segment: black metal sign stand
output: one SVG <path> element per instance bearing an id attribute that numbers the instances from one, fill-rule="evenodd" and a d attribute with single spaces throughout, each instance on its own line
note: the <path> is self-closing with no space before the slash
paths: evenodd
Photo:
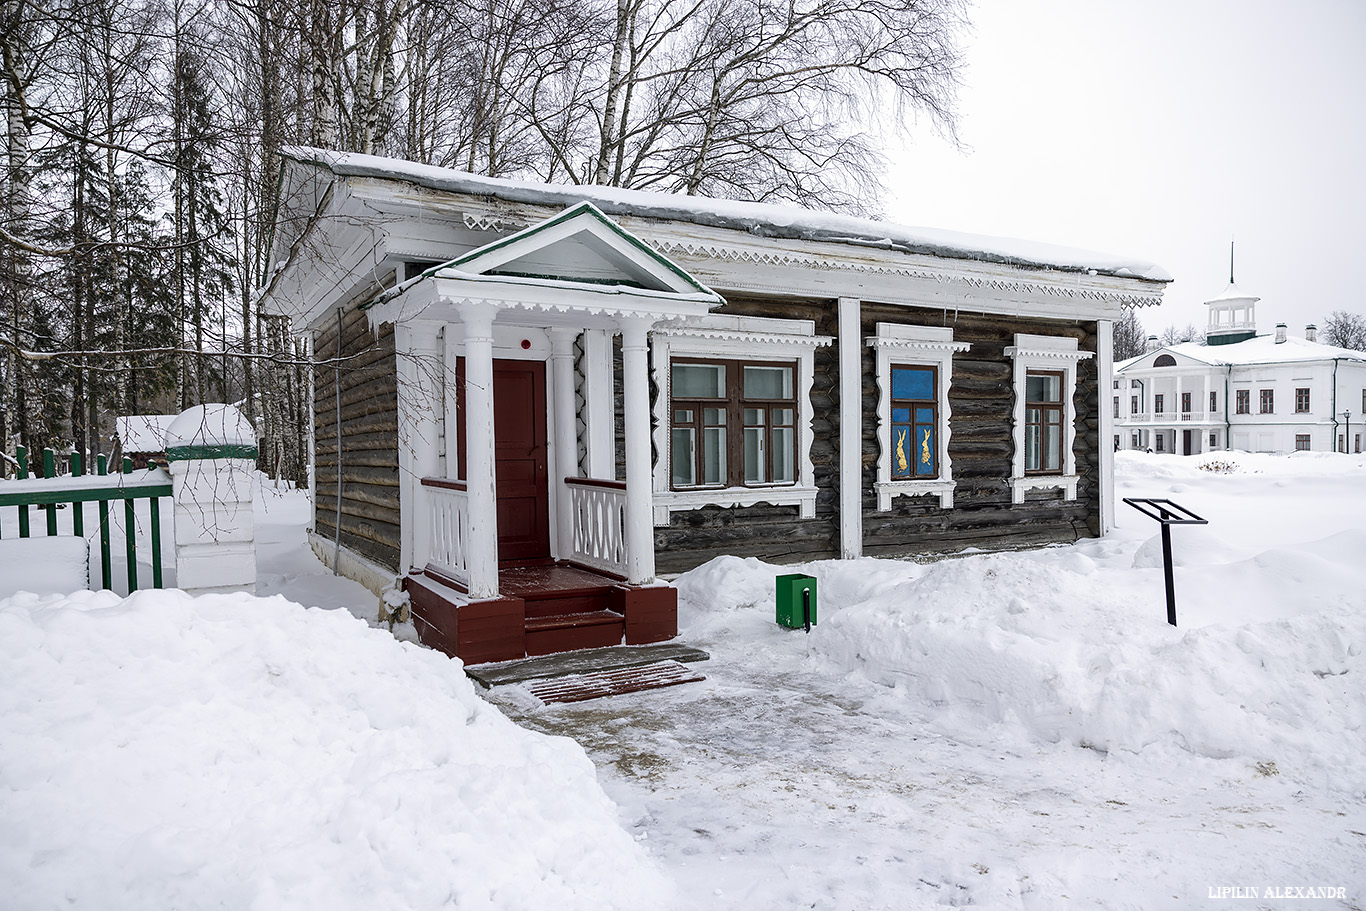
<path id="1" fill-rule="evenodd" d="M 1177 626 L 1174 590 L 1174 583 L 1170 531 L 1170 526 L 1175 524 L 1206 525 L 1208 521 L 1167 499 L 1143 498 L 1126 498 L 1123 501 L 1161 524 L 1168 624 Z"/>

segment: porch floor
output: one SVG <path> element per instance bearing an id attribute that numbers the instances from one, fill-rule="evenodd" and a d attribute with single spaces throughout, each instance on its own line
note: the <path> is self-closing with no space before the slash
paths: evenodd
<path id="1" fill-rule="evenodd" d="M 511 597 L 535 597 L 539 595 L 586 590 L 608 589 L 620 583 L 616 579 L 563 563 L 554 564 L 501 566 L 499 572 L 499 589 L 503 595 Z"/>

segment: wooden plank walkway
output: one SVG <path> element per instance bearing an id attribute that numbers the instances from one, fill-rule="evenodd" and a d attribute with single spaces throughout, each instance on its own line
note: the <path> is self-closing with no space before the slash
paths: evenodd
<path id="1" fill-rule="evenodd" d="M 584 674 L 574 674 L 523 683 L 523 688 L 543 703 L 570 703 L 705 680 L 705 676 L 686 665 L 672 660 L 645 665 L 635 666 Z"/>
<path id="2" fill-rule="evenodd" d="M 485 687 L 489 687 L 578 674 L 585 674 L 652 664 L 664 661 L 691 663 L 708 660 L 710 655 L 702 650 L 673 643 L 662 643 L 654 645 L 616 646 L 567 652 L 539 657 L 467 666 L 465 670 L 467 675 Z"/>

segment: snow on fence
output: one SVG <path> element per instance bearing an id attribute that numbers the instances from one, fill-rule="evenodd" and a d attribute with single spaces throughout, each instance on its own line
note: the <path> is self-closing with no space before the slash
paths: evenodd
<path id="1" fill-rule="evenodd" d="M 44 536 L 33 536 L 32 508 L 45 515 L 46 537 L 55 538 L 50 547 L 14 546 L 12 541 L 3 542 L 0 571 L 0 590 L 33 590 L 33 586 L 66 591 L 92 583 L 88 569 L 78 582 L 59 572 L 72 541 L 86 541 L 86 504 L 95 504 L 102 588 L 113 589 L 112 527 L 119 524 L 117 513 L 110 515 L 111 503 L 124 502 L 123 528 L 128 592 L 139 588 L 138 545 L 140 512 L 135 501 L 148 500 L 152 588 L 163 588 L 161 498 L 170 497 L 173 511 L 175 585 L 191 593 L 255 591 L 256 575 L 252 491 L 257 453 L 255 432 L 248 421 L 232 406 L 217 404 L 192 407 L 176 417 L 164 433 L 169 470 L 156 467 L 134 471 L 131 458 L 124 457 L 122 474 L 109 475 L 106 456 L 98 455 L 93 476 L 83 472 L 88 467 L 78 453 L 71 456 L 71 474 L 58 476 L 56 454 L 44 450 L 41 477 L 30 478 L 29 454 L 20 446 L 17 455 L 18 481 L 0 481 L 0 507 L 16 506 L 18 538 L 41 542 Z M 71 512 L 59 532 L 58 509 Z M 35 554 L 41 556 L 37 566 L 20 564 L 32 563 Z"/>
<path id="2" fill-rule="evenodd" d="M 70 504 L 70 535 L 81 537 L 85 535 L 86 504 L 94 504 L 98 527 L 102 588 L 112 589 L 111 531 L 110 505 L 122 501 L 125 509 L 124 522 L 128 591 L 139 588 L 135 525 L 135 500 L 149 499 L 150 512 L 151 588 L 163 588 L 163 576 L 159 500 L 172 494 L 172 479 L 163 468 L 134 471 L 130 459 L 124 458 L 123 474 L 109 475 L 106 455 L 97 456 L 94 475 L 85 475 L 84 460 L 79 452 L 70 455 L 71 475 L 56 476 L 56 457 L 52 449 L 42 450 L 42 476 L 30 478 L 29 454 L 24 447 L 17 447 L 18 481 L 0 482 L 0 507 L 18 507 L 18 538 L 32 538 L 30 508 L 37 508 L 45 516 L 46 536 L 58 537 L 58 509 Z"/>

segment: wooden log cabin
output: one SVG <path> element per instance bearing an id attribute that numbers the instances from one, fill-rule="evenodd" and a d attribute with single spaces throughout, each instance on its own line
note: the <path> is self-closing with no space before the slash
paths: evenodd
<path id="1" fill-rule="evenodd" d="M 262 307 L 291 317 L 313 345 L 314 547 L 322 557 L 377 589 L 402 578 L 422 641 L 473 663 L 600 645 L 659 641 L 676 635 L 676 594 L 661 579 L 727 553 L 779 562 L 1027 547 L 1103 535 L 1112 521 L 1111 325 L 1123 308 L 1157 304 L 1170 277 L 1150 263 L 1026 242 L 917 229 L 805 210 L 596 187 L 538 185 L 353 154 L 294 147 L 284 152 L 281 207 Z"/>

